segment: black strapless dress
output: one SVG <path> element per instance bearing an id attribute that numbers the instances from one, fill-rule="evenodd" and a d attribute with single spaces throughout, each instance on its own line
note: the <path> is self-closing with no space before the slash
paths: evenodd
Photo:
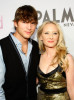
<path id="1" fill-rule="evenodd" d="M 65 72 L 61 70 L 63 69 L 58 65 L 57 68 L 56 68 L 52 71 L 50 73 L 44 74 L 40 69 L 38 65 L 37 73 L 39 81 L 40 87 L 39 86 L 38 91 L 37 100 L 70 100 L 67 90 L 67 86 Z"/>

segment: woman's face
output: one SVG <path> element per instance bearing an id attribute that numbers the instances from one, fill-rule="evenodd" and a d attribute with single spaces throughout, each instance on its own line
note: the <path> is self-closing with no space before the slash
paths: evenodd
<path id="1" fill-rule="evenodd" d="M 45 48 L 49 47 L 47 48 L 55 48 L 58 42 L 59 36 L 58 29 L 55 24 L 49 23 L 50 24 L 46 24 L 43 29 L 40 39 L 42 40 L 45 47 Z"/>

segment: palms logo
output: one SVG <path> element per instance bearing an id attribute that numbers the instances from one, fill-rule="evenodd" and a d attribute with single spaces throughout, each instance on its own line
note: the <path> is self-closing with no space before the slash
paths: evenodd
<path id="1" fill-rule="evenodd" d="M 67 12 L 65 8 L 63 9 L 64 10 L 59 13 L 56 12 L 56 9 L 52 9 L 52 18 L 50 19 L 50 17 L 49 14 L 47 10 L 45 11 L 44 16 L 43 16 L 41 11 L 37 11 L 38 12 L 38 20 L 41 20 L 42 19 L 42 22 L 44 22 L 44 21 L 49 21 L 50 20 L 52 20 L 62 24 L 63 22 L 64 26 L 66 26 L 66 25 L 69 26 L 70 25 L 70 26 L 74 26 L 74 23 L 73 22 L 74 22 L 74 18 L 73 17 L 72 11 L 70 7 L 69 10 Z M 59 17 L 59 19 L 57 19 L 57 16 L 58 14 L 61 14 L 61 17 Z M 70 21 L 71 23 L 69 23 Z M 43 18 L 43 19 L 42 18 Z"/>

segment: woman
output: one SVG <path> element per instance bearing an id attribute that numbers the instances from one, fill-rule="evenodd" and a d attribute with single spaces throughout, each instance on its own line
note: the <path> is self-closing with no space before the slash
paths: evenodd
<path id="1" fill-rule="evenodd" d="M 39 65 L 37 71 L 39 86 L 40 86 L 38 90 L 38 100 L 74 100 L 74 60 L 72 56 L 72 55 L 67 52 L 67 47 L 66 49 L 65 42 L 63 36 L 63 34 L 60 27 L 56 22 L 52 21 L 47 21 L 45 22 L 39 27 L 38 32 L 38 38 L 39 46 L 41 53 Z"/>

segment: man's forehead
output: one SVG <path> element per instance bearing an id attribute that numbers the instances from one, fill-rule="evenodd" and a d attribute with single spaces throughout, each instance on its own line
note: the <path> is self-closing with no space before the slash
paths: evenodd
<path id="1" fill-rule="evenodd" d="M 30 19 L 25 19 L 22 21 L 29 22 L 37 22 L 33 19 L 28 18 Z"/>

